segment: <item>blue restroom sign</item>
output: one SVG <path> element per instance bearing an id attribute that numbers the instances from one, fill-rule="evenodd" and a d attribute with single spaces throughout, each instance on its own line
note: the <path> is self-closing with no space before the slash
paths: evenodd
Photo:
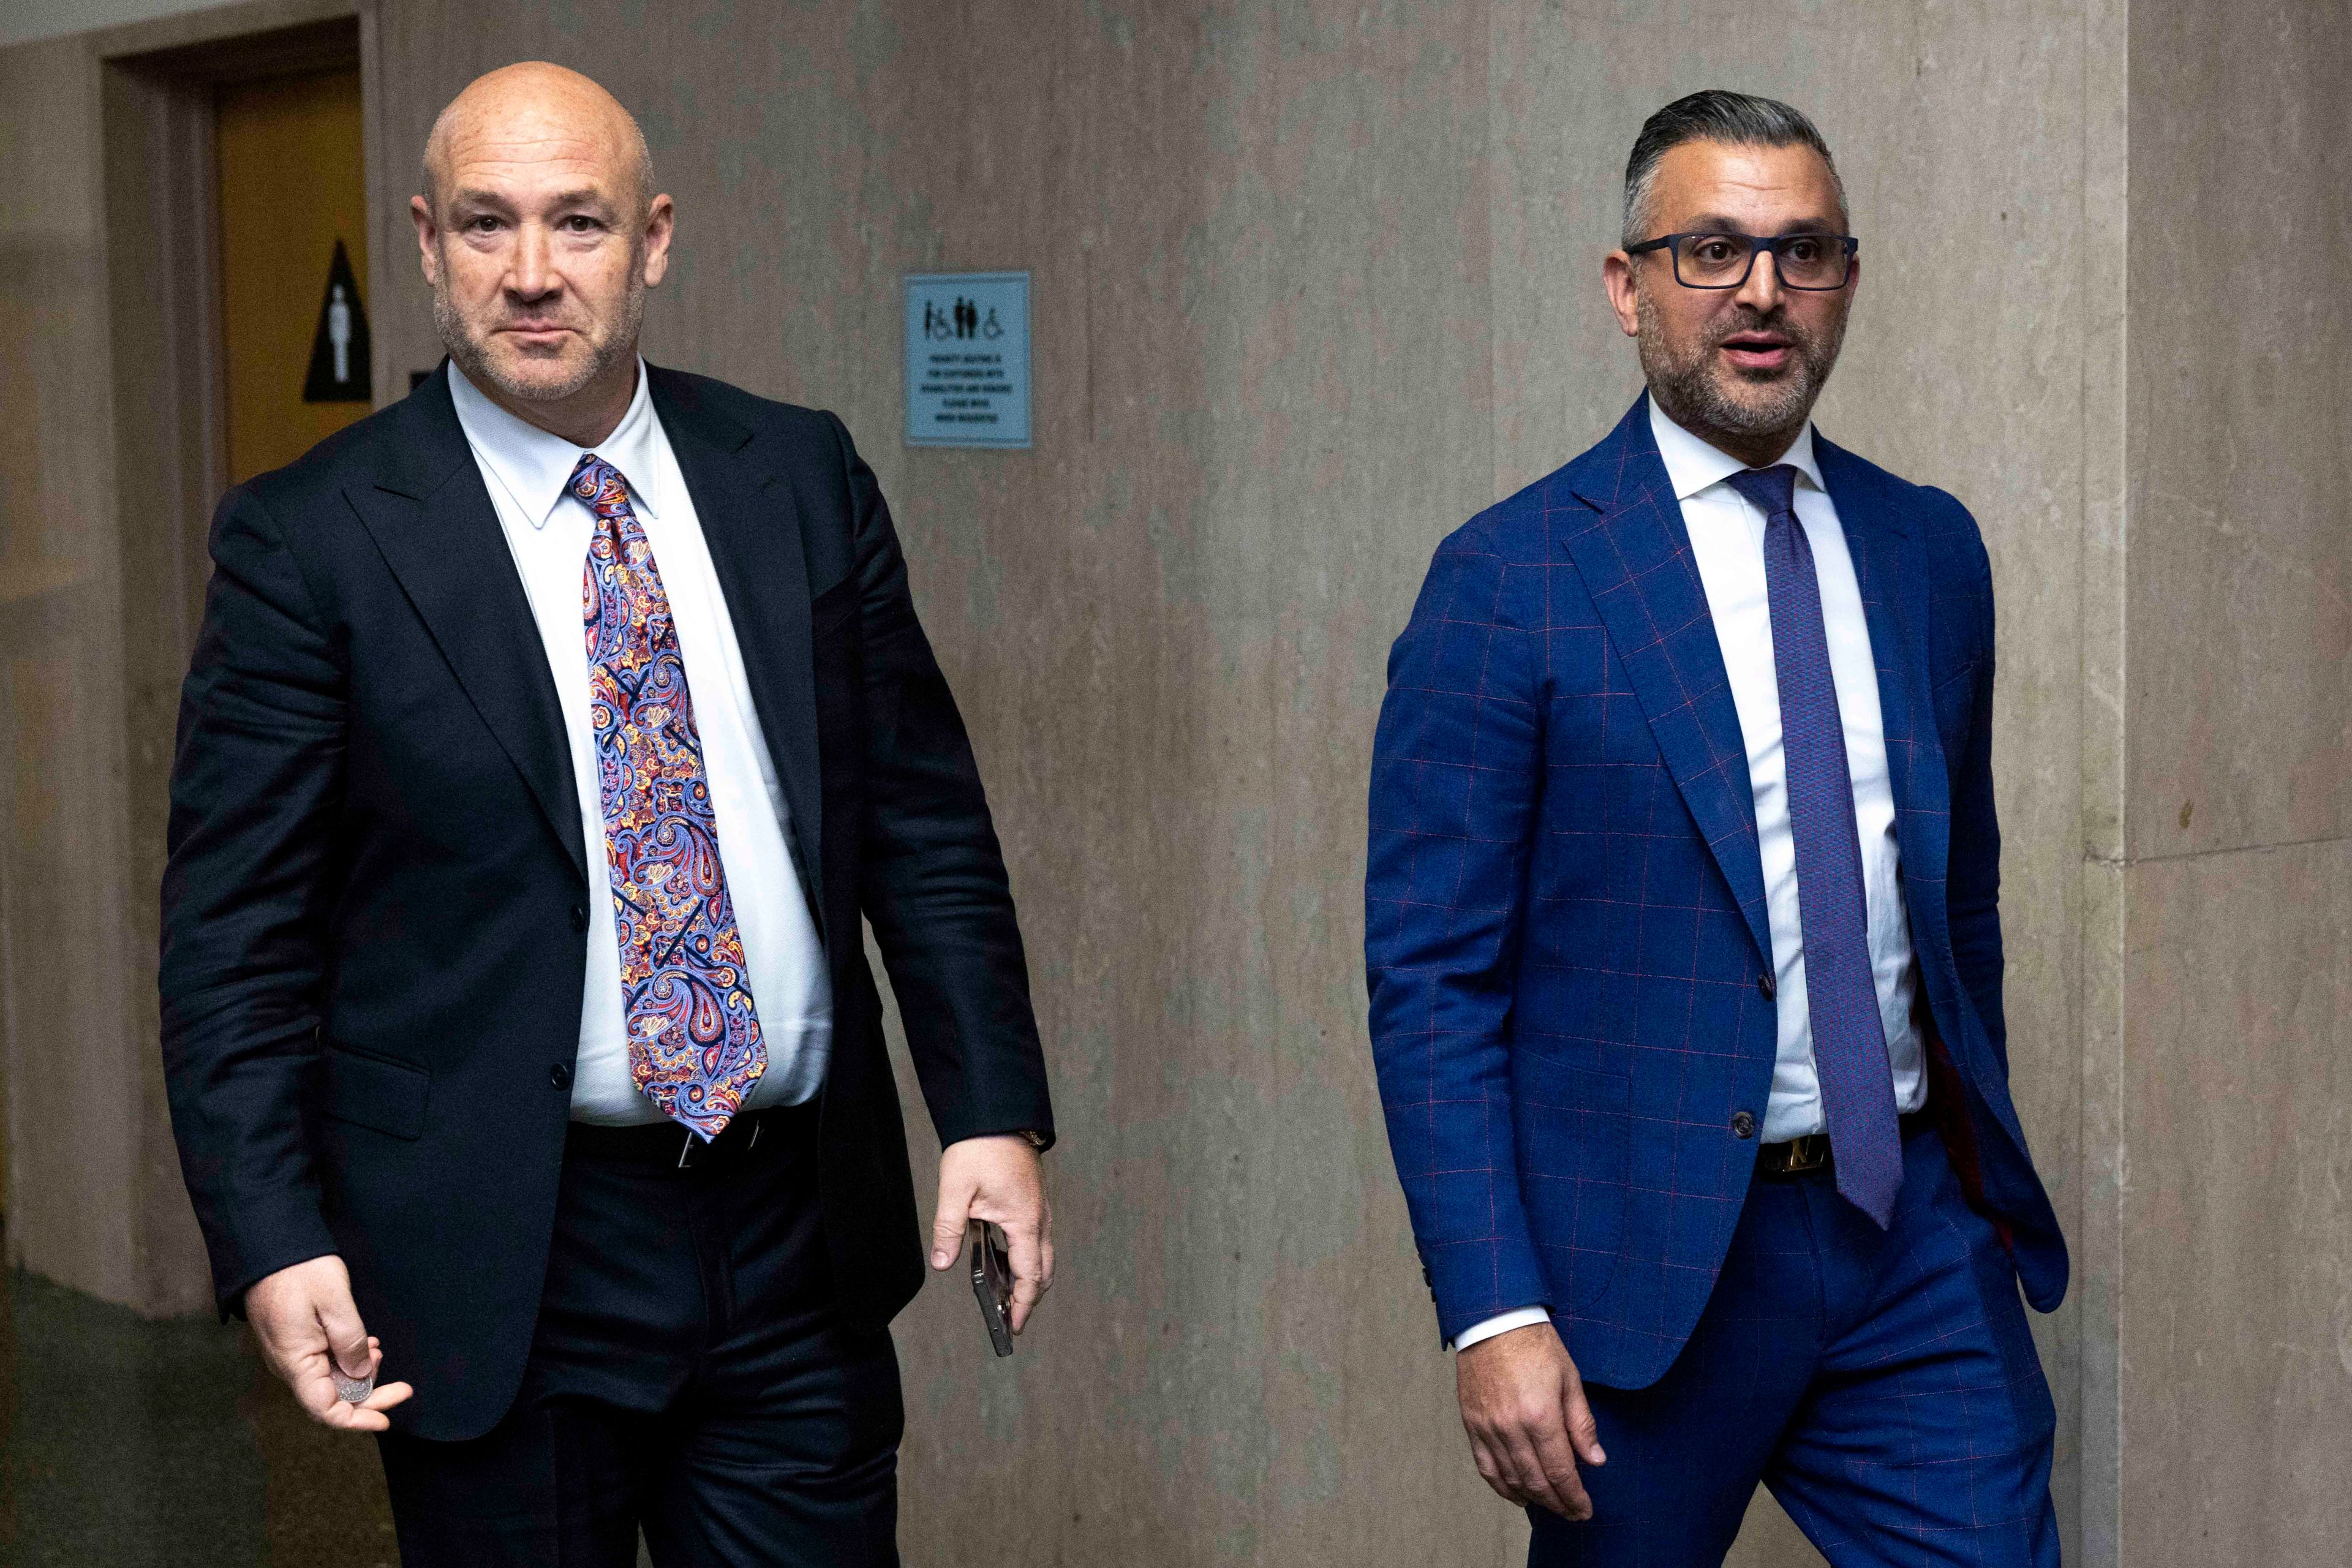
<path id="1" fill-rule="evenodd" d="M 1032 446 L 1029 272 L 909 274 L 905 279 L 906 441 L 913 446 L 1027 448 Z"/>

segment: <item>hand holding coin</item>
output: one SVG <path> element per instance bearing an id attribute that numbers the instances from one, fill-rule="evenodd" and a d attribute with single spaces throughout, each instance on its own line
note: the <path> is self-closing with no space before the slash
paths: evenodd
<path id="1" fill-rule="evenodd" d="M 263 1356 L 311 1420 L 343 1431 L 383 1432 L 390 1426 L 385 1412 L 413 1396 L 407 1383 L 376 1384 L 383 1362 L 380 1342 L 366 1332 L 352 1298 L 348 1275 L 341 1258 L 329 1254 L 278 1270 L 248 1287 L 244 1305 Z"/>

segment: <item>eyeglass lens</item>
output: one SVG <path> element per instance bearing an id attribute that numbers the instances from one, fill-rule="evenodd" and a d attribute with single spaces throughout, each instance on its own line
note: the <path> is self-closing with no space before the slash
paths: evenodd
<path id="1" fill-rule="evenodd" d="M 1679 280 L 1694 287 L 1723 287 L 1739 283 L 1750 268 L 1751 240 L 1744 235 L 1702 234 L 1683 237 L 1675 246 L 1675 263 Z M 1844 284 L 1848 258 L 1836 237 L 1800 235 L 1763 243 L 1775 250 L 1780 281 L 1795 288 L 1834 289 Z"/>

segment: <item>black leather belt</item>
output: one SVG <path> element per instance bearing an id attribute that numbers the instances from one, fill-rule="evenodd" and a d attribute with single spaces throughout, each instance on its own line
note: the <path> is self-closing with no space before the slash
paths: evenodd
<path id="1" fill-rule="evenodd" d="M 762 1143 L 782 1138 L 806 1141 L 814 1136 L 817 1107 L 813 1100 L 798 1105 L 742 1113 L 733 1118 L 716 1139 L 707 1142 L 675 1121 L 616 1127 L 572 1121 L 567 1129 L 565 1155 L 646 1163 L 675 1170 L 705 1168 L 739 1161 Z"/>
<path id="2" fill-rule="evenodd" d="M 1832 1168 L 1833 1159 L 1828 1133 L 1812 1133 L 1796 1139 L 1763 1144 L 1759 1149 L 1755 1171 L 1759 1176 L 1780 1178 L 1791 1177 Z M 1906 1142 L 1930 1124 L 1924 1110 L 1903 1114 L 1899 1119 L 1899 1133 Z"/>

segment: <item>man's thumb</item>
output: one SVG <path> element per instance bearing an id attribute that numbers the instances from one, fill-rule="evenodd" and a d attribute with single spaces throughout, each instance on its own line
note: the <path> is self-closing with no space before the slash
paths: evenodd
<path id="1" fill-rule="evenodd" d="M 373 1357 L 364 1326 L 354 1306 L 348 1300 L 320 1305 L 320 1319 L 334 1363 L 346 1377 L 366 1379 L 372 1372 Z"/>
<path id="2" fill-rule="evenodd" d="M 967 1225 L 970 1194 L 951 1194 L 942 1191 L 933 1229 L 931 1266 L 935 1269 L 944 1269 L 950 1266 L 960 1251 Z"/>

